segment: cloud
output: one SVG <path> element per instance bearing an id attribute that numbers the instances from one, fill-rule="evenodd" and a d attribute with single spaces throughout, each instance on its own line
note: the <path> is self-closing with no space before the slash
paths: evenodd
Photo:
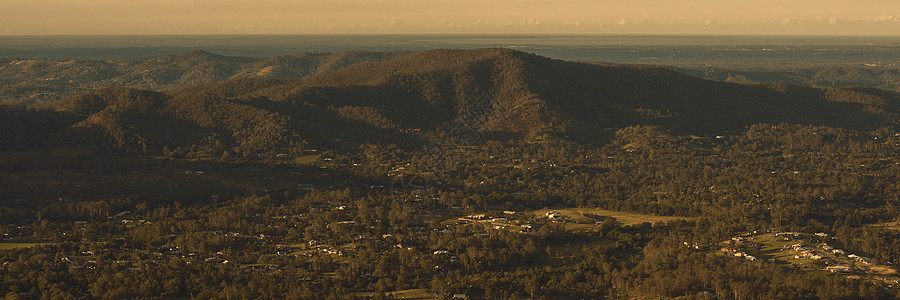
<path id="1" fill-rule="evenodd" d="M 874 19 L 875 24 L 876 23 L 896 23 L 900 22 L 900 17 L 884 14 L 883 15 L 879 17 Z"/>

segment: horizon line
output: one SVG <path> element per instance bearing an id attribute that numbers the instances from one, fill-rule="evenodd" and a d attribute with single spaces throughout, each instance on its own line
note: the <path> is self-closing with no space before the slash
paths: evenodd
<path id="1" fill-rule="evenodd" d="M 98 34 L 0 34 L 0 37 L 77 37 L 128 36 L 212 36 L 644 36 L 649 37 L 672 36 L 717 37 L 737 36 L 748 37 L 845 37 L 849 38 L 856 37 L 892 37 L 900 38 L 900 33 L 894 35 L 878 34 L 759 34 L 733 33 L 145 33 L 123 34 L 106 34 L 100 33 Z"/>

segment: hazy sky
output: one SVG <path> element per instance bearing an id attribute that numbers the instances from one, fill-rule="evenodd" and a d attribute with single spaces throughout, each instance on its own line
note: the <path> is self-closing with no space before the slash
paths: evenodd
<path id="1" fill-rule="evenodd" d="M 558 0 L 390 0 L 382 1 L 348 0 L 314 1 L 306 0 L 0 0 L 0 35 L 58 34 L 299 34 L 322 33 L 554 33 L 709 34 L 800 34 L 833 35 L 900 35 L 900 0 Z"/>

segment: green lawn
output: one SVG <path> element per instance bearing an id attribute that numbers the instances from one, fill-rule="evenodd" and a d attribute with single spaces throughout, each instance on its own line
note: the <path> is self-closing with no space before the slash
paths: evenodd
<path id="1" fill-rule="evenodd" d="M 804 258 L 793 258 L 797 254 L 792 252 L 790 246 L 801 241 L 785 241 L 783 238 L 775 237 L 771 234 L 762 234 L 760 235 L 753 236 L 755 242 L 763 244 L 764 246 L 760 251 L 761 259 L 775 258 L 776 263 L 789 264 L 800 267 L 800 266 L 815 267 L 811 260 Z M 789 248 L 784 248 L 786 246 Z"/>

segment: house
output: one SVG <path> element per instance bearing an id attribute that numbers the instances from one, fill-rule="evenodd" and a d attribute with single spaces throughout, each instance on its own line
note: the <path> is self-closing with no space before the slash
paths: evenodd
<path id="1" fill-rule="evenodd" d="M 439 255 L 450 254 L 450 252 L 446 250 L 438 250 L 433 252 L 434 255 Z"/>
<path id="2" fill-rule="evenodd" d="M 819 233 L 815 233 L 816 236 L 821 237 L 826 237 L 830 236 L 826 233 L 820 232 Z"/>
<path id="3" fill-rule="evenodd" d="M 506 210 L 502 213 L 509 215 L 513 215 L 517 214 L 517 212 L 508 210 Z"/>
<path id="4" fill-rule="evenodd" d="M 711 245 L 703 243 L 695 243 L 694 245 L 693 243 L 693 248 L 697 250 L 704 249 L 708 249 L 712 246 Z"/>
<path id="5" fill-rule="evenodd" d="M 781 232 L 774 235 L 777 237 L 798 237 L 803 234 L 796 232 Z"/>
<path id="6" fill-rule="evenodd" d="M 839 249 L 835 249 L 831 251 L 833 252 L 831 253 L 838 255 L 842 255 L 846 253 L 843 250 Z"/>
<path id="7" fill-rule="evenodd" d="M 562 215 L 559 213 L 554 211 L 550 211 L 545 214 L 547 217 L 551 219 L 558 218 Z"/>
<path id="8" fill-rule="evenodd" d="M 847 266 L 830 266 L 825 268 L 827 269 L 827 270 L 834 273 L 834 272 L 843 273 L 850 273 L 851 269 Z"/>
<path id="9" fill-rule="evenodd" d="M 509 220 L 506 218 L 494 218 L 490 221 L 495 222 L 506 222 Z"/>

